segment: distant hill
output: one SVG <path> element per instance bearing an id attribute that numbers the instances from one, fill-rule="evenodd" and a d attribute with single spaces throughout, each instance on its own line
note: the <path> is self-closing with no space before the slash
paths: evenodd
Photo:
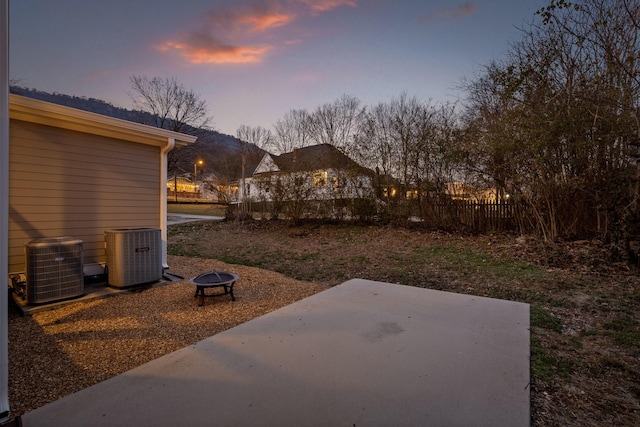
<path id="1" fill-rule="evenodd" d="M 253 145 L 232 136 L 212 130 L 192 128 L 189 133 L 198 136 L 197 141 L 192 145 L 170 152 L 169 167 L 169 176 L 193 174 L 193 166 L 197 160 L 203 160 L 204 164 L 198 167 L 198 174 L 214 174 L 222 179 L 233 180 L 241 177 L 241 156 L 242 148 L 246 147 L 245 152 L 250 153 L 247 166 L 245 168 L 247 174 L 251 173 L 259 161 L 266 152 Z M 19 95 L 107 116 L 138 123 L 150 123 L 155 122 L 149 113 L 117 107 L 107 102 L 98 99 L 74 96 L 56 93 L 51 93 L 33 89 L 16 86 L 10 86 L 10 92 Z"/>
<path id="2" fill-rule="evenodd" d="M 99 99 L 73 96 L 63 94 L 46 92 L 34 89 L 26 88 L 15 86 L 10 86 L 10 92 L 19 95 L 48 102 L 108 116 L 139 123 L 144 120 L 145 113 L 139 111 L 129 110 L 113 106 L 113 105 Z"/>

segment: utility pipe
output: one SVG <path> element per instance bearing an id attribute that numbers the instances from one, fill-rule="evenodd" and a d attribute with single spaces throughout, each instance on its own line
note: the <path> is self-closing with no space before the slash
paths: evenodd
<path id="1" fill-rule="evenodd" d="M 9 184 L 9 51 L 9 0 L 0 0 L 0 423 L 9 419 L 10 411 L 8 392 L 8 281 L 8 258 Z"/>
<path id="2" fill-rule="evenodd" d="M 162 147 L 161 151 L 160 174 L 160 222 L 162 246 L 162 265 L 164 269 L 168 269 L 167 254 L 167 190 L 168 168 L 168 153 L 175 147 L 176 143 L 175 138 L 168 138 L 167 143 Z"/>

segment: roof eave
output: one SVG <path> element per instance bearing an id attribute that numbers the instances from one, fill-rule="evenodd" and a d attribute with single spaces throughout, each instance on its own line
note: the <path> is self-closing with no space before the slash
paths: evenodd
<path id="1" fill-rule="evenodd" d="M 187 145 L 196 141 L 197 137 L 102 115 L 60 105 L 12 94 L 10 95 L 9 103 L 10 119 L 19 120 L 102 136 L 125 140 L 144 144 L 162 146 L 170 139 L 174 139 L 177 146 Z"/>

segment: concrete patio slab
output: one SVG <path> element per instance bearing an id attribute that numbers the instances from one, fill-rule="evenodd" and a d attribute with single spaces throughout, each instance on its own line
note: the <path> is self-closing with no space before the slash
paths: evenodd
<path id="1" fill-rule="evenodd" d="M 525 304 L 364 280 L 355 279 L 236 327 L 23 415 L 21 420 L 24 427 L 51 426 L 349 426 L 525 426 L 530 424 L 529 399 L 529 306 Z"/>

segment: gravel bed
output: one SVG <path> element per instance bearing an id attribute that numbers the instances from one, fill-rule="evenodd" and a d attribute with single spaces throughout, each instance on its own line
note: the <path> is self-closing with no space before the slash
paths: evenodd
<path id="1" fill-rule="evenodd" d="M 9 392 L 12 415 L 17 416 L 157 358 L 326 289 L 326 285 L 295 280 L 274 272 L 238 265 L 230 265 L 216 260 L 169 256 L 169 272 L 182 276 L 185 280 L 103 299 L 75 303 L 22 318 L 13 307 L 9 313 Z M 233 288 L 237 300 L 233 303 L 229 295 L 213 298 L 205 298 L 205 306 L 198 306 L 198 299 L 194 298 L 195 289 L 187 279 L 212 270 L 225 271 L 237 274 L 240 278 Z"/>

